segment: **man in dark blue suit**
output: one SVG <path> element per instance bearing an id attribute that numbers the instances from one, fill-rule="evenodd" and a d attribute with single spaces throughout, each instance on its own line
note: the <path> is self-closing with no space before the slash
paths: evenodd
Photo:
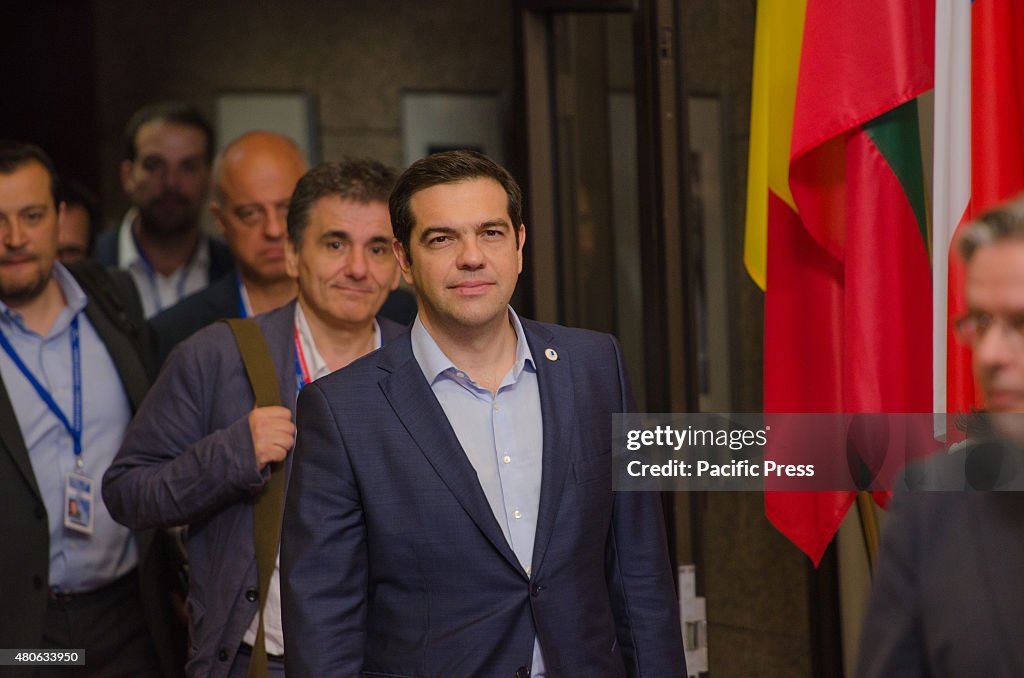
<path id="1" fill-rule="evenodd" d="M 886 523 L 860 642 L 857 676 L 864 678 L 932 678 L 970 676 L 1007 677 L 1024 675 L 1024 647 L 1019 640 L 1020 613 L 1024 606 L 1024 493 L 1020 493 L 1024 462 L 1019 452 L 1024 442 L 1024 195 L 979 217 L 961 230 L 956 241 L 965 266 L 964 291 L 968 311 L 956 323 L 958 338 L 971 348 L 973 373 L 985 401 L 985 428 L 1009 444 L 1000 460 L 994 474 L 982 473 L 985 447 L 958 446 L 957 451 L 927 460 L 915 472 L 927 480 L 959 477 L 959 491 L 924 491 L 896 494 Z M 955 489 L 946 481 L 937 486 L 945 490 Z"/>
<path id="2" fill-rule="evenodd" d="M 456 150 L 416 162 L 404 173 L 389 200 L 397 254 L 405 279 L 416 287 L 420 311 L 410 331 L 374 354 L 304 389 L 298 404 L 298 437 L 282 533 L 282 599 L 288 674 L 316 676 L 589 676 L 686 676 L 679 621 L 659 500 L 655 494 L 612 492 L 611 415 L 633 405 L 619 347 L 611 336 L 520 319 L 508 305 L 521 270 L 524 241 L 520 190 L 508 172 L 480 154 Z"/>

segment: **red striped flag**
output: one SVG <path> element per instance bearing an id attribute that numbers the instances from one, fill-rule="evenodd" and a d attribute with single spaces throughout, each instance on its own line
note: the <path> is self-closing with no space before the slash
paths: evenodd
<path id="1" fill-rule="evenodd" d="M 934 357 L 935 411 L 963 412 L 983 405 L 972 378 L 970 350 L 953 341 L 952 321 L 966 310 L 963 293 L 963 269 L 957 256 L 949 252 L 958 226 L 1024 189 L 1024 42 L 1024 4 L 1017 0 L 938 0 L 936 20 L 936 87 L 934 197 L 935 227 L 933 248 L 936 283 L 934 293 Z M 939 272 L 948 270 L 948 278 Z"/>

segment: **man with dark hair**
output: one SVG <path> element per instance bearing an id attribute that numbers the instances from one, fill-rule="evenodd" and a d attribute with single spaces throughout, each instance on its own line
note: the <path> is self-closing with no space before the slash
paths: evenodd
<path id="1" fill-rule="evenodd" d="M 88 257 L 92 251 L 100 218 L 96 200 L 90 191 L 74 179 L 64 177 L 59 180 L 61 202 L 64 202 L 64 209 L 58 224 L 58 259 L 65 264 Z"/>
<path id="2" fill-rule="evenodd" d="M 125 131 L 125 155 L 120 168 L 122 185 L 133 205 L 117 231 L 98 236 L 94 257 L 103 265 L 115 265 L 130 272 L 137 285 L 147 318 L 232 271 L 231 251 L 222 243 L 208 238 L 201 232 L 200 213 L 209 188 L 210 164 L 214 150 L 213 130 L 201 114 L 190 106 L 177 102 L 166 102 L 141 108 L 130 120 Z"/>
<path id="3" fill-rule="evenodd" d="M 189 602 L 193 651 L 186 670 L 189 676 L 246 676 L 253 654 L 268 654 L 270 675 L 282 675 L 285 647 L 281 626 L 277 569 L 273 569 L 263 615 L 266 643 L 254 649 L 259 629 L 256 548 L 254 542 L 254 499 L 266 490 L 271 464 L 283 461 L 284 473 L 290 468 L 294 429 L 292 422 L 296 393 L 307 384 L 390 341 L 400 332 L 400 326 L 375 315 L 398 281 L 399 269 L 390 247 L 392 225 L 383 199 L 394 180 L 394 172 L 371 160 L 321 164 L 300 178 L 288 210 L 287 272 L 297 283 L 298 299 L 255 318 L 269 346 L 283 406 L 257 407 L 235 339 L 225 323 L 213 323 L 176 347 L 126 434 L 124 445 L 104 479 L 103 491 L 114 517 L 132 527 L 188 525 L 186 538 L 191 578 Z"/>
<path id="4" fill-rule="evenodd" d="M 406 280 L 416 287 L 419 313 L 411 329 L 376 353 L 304 389 L 298 405 L 298 435 L 282 531 L 283 615 L 290 676 L 332 675 L 681 677 L 686 675 L 676 599 L 658 495 L 611 491 L 611 415 L 633 406 L 621 354 L 612 336 L 520 319 L 508 305 L 521 269 L 525 237 L 519 188 L 505 170 L 477 152 L 458 151 L 434 155 L 413 164 L 400 178 L 390 200 L 396 254 Z"/>
<path id="5" fill-rule="evenodd" d="M 971 347 L 974 376 L 985 398 L 984 424 L 1009 445 L 996 473 L 985 478 L 971 472 L 970 448 L 929 459 L 918 473 L 924 477 L 951 478 L 958 471 L 961 491 L 925 491 L 896 494 L 885 527 L 861 638 L 857 675 L 867 678 L 961 676 L 1024 676 L 1024 652 L 1016 634 L 1024 601 L 1024 494 L 1020 493 L 1024 442 L 1024 196 L 1020 197 L 991 211 L 964 227 L 956 242 L 965 265 L 966 314 L 955 322 L 959 340 Z M 998 490 L 1003 486 L 1016 491 L 974 491 L 971 481 L 980 479 Z"/>
<path id="6" fill-rule="evenodd" d="M 165 580 L 163 543 L 152 530 L 133 533 L 112 520 L 100 495 L 100 479 L 116 453 L 129 419 L 148 388 L 151 363 L 142 350 L 142 311 L 131 281 L 115 279 L 87 261 L 70 270 L 56 261 L 58 221 L 65 208 L 57 201 L 54 165 L 42 150 L 27 144 L 0 139 L 0 493 L 5 508 L 0 514 L 0 542 L 9 548 L 0 561 L 0 587 L 4 592 L 0 637 L 5 648 L 85 649 L 90 675 L 176 676 L 182 671 L 184 639 L 176 636 Z M 8 668 L 6 675 L 33 676 L 34 668 Z"/>

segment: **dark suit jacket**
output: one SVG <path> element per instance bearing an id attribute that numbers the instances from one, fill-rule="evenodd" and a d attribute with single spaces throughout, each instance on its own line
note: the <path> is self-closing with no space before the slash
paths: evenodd
<path id="1" fill-rule="evenodd" d="M 209 238 L 210 256 L 208 271 L 208 278 L 211 283 L 234 271 L 234 260 L 229 248 L 224 242 L 215 238 Z M 119 266 L 118 255 L 118 245 L 119 229 L 113 229 L 102 232 L 97 237 L 93 249 L 93 259 L 98 263 L 105 266 Z"/>
<path id="2" fill-rule="evenodd" d="M 1024 675 L 1024 646 L 1018 638 L 1024 604 L 1024 495 L 1020 492 L 921 492 L 896 495 L 886 525 L 860 645 L 857 675 L 867 678 L 1015 677 Z"/>
<path id="3" fill-rule="evenodd" d="M 235 275 L 227 275 L 206 288 L 190 295 L 171 307 L 149 319 L 157 344 L 156 349 L 158 364 L 162 365 L 173 348 L 180 342 L 204 327 L 220 319 L 240 317 L 242 304 Z M 416 314 L 416 303 L 412 293 L 398 288 L 389 295 L 380 311 L 379 315 L 402 325 L 410 325 Z"/>
<path id="4" fill-rule="evenodd" d="M 132 528 L 189 525 L 186 541 L 191 574 L 188 601 L 191 643 L 188 675 L 208 677 L 226 676 L 257 607 L 257 579 L 253 538 L 252 497 L 261 491 L 268 475 L 257 471 L 247 416 L 256 403 L 235 341 L 227 324 L 213 323 L 176 347 L 129 428 L 122 448 L 104 478 L 103 492 L 112 516 Z M 256 317 L 271 351 L 283 405 L 293 408 L 296 395 L 295 353 L 293 336 L 295 301 Z M 384 319 L 379 320 L 385 342 L 397 335 L 402 328 Z"/>
<path id="5" fill-rule="evenodd" d="M 535 635 L 539 637 L 549 677 L 686 676 L 679 620 L 659 498 L 655 493 L 612 493 L 611 413 L 629 411 L 630 399 L 620 352 L 611 336 L 522 320 L 537 369 L 543 421 L 543 467 L 532 576 L 527 575 L 504 538 L 471 465 L 412 354 L 409 334 L 304 390 L 298 402 L 298 438 L 282 533 L 282 589 L 287 673 L 299 676 L 382 676 L 432 678 L 528 675 Z M 545 359 L 546 349 L 555 349 L 558 360 Z"/>
<path id="6" fill-rule="evenodd" d="M 0 561 L 0 590 L 4 591 L 3 612 L 0 616 L 0 646 L 7 648 L 41 648 L 48 596 L 49 532 L 46 509 L 39 491 L 24 441 L 6 390 L 0 379 L 0 542 L 7 549 Z M 135 532 L 139 556 L 140 596 L 149 628 L 164 674 L 169 677 L 181 675 L 184 659 L 180 650 L 184 642 L 169 606 L 167 556 L 164 542 L 152 529 Z M 138 342 L 125 334 L 91 298 L 84 313 L 105 344 L 117 370 L 133 410 L 139 406 L 149 385 L 147 361 L 137 350 Z M 138 297 L 122 299 L 129 314 L 136 317 L 141 328 L 142 311 Z M 32 675 L 33 668 L 17 674 L 18 669 L 6 669 L 13 675 Z"/>

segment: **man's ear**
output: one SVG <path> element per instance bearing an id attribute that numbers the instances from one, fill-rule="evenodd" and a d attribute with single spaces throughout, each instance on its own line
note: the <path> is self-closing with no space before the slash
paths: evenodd
<path id="1" fill-rule="evenodd" d="M 120 165 L 120 178 L 123 190 L 129 194 L 133 192 L 135 187 L 135 182 L 133 176 L 132 177 L 134 164 L 132 160 L 124 159 Z"/>
<path id="2" fill-rule="evenodd" d="M 409 285 L 413 283 L 411 271 L 411 262 L 404 247 L 398 239 L 392 240 L 392 249 L 398 261 L 402 276 Z M 397 277 L 396 279 L 396 287 L 397 285 Z"/>
<path id="3" fill-rule="evenodd" d="M 526 239 L 526 230 L 524 224 L 520 224 L 518 231 L 518 250 L 517 254 L 518 260 L 518 273 L 522 274 L 523 266 L 523 255 Z"/>
<path id="4" fill-rule="evenodd" d="M 285 263 L 287 275 L 292 279 L 297 280 L 299 276 L 298 249 L 290 238 L 285 238 Z"/>
<path id="5" fill-rule="evenodd" d="M 215 201 L 210 203 L 209 208 L 214 220 L 217 225 L 222 236 L 227 236 L 228 228 L 225 219 L 225 215 L 222 207 Z"/>

